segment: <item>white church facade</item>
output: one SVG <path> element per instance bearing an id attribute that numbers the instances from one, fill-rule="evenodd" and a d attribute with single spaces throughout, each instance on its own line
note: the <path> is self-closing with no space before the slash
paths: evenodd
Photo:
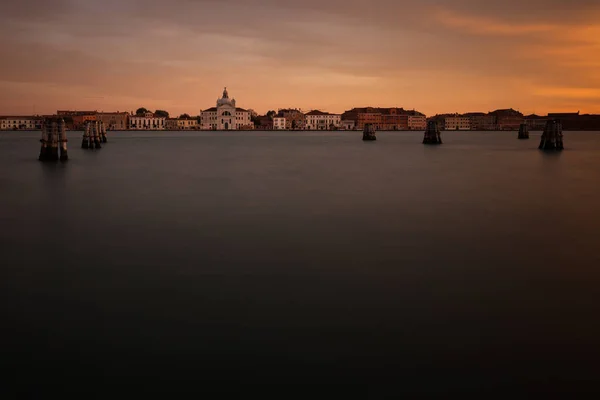
<path id="1" fill-rule="evenodd" d="M 208 130 L 248 130 L 254 128 L 251 118 L 251 111 L 236 107 L 236 99 L 230 99 L 226 87 L 223 93 L 222 98 L 218 99 L 215 107 L 205 110 L 200 112 L 201 120 L 201 129 Z"/>

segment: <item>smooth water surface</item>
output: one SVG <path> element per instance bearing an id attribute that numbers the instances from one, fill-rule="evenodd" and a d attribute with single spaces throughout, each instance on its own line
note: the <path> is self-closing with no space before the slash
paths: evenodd
<path id="1" fill-rule="evenodd" d="M 225 394 L 245 384 L 248 391 L 283 385 L 281 398 L 289 398 L 299 388 L 318 384 L 339 385 L 337 391 L 375 399 L 385 394 L 524 393 L 566 393 L 592 387 L 600 375 L 600 146 L 600 133 L 565 133 L 565 152 L 547 155 L 537 150 L 539 132 L 527 141 L 516 140 L 517 132 L 443 132 L 444 146 L 422 146 L 422 133 L 379 132 L 377 142 L 363 143 L 360 132 L 109 132 L 109 142 L 98 152 L 79 149 L 81 133 L 71 132 L 68 164 L 38 163 L 39 132 L 0 132 L 0 227 L 3 357 L 11 372 L 5 378 L 23 393 L 41 396 L 55 390 L 80 393 L 87 399 L 122 382 L 135 385 L 140 392 L 202 391 L 216 383 Z"/>

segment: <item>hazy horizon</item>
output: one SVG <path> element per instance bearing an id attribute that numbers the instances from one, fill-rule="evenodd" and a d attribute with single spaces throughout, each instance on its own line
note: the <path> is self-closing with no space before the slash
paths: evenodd
<path id="1" fill-rule="evenodd" d="M 60 109 L 111 111 L 131 111 L 141 107 L 167 110 L 173 115 L 194 114 L 214 106 L 225 85 L 240 107 L 251 108 L 260 113 L 279 108 L 317 109 L 339 113 L 354 107 L 368 106 L 413 108 L 428 115 L 450 112 L 490 111 L 501 108 L 514 108 L 526 114 L 556 112 L 600 113 L 600 7 L 596 0 L 575 0 L 568 5 L 558 0 L 519 2 L 511 0 L 489 5 L 473 0 L 422 0 L 419 4 L 402 0 L 347 1 L 306 1 L 289 4 L 267 0 L 192 1 L 176 0 L 168 2 L 129 0 L 94 2 L 87 0 L 24 0 L 6 5 L 0 18 L 0 31 L 5 39 L 4 60 L 0 67 L 0 114 L 48 114 Z"/>

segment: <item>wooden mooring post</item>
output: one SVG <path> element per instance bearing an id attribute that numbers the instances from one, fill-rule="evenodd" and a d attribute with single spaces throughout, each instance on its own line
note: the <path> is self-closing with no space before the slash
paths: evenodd
<path id="1" fill-rule="evenodd" d="M 42 124 L 42 130 L 41 149 L 39 159 L 41 161 L 66 161 L 68 160 L 67 146 L 66 127 L 64 119 L 56 117 L 48 117 L 50 118 L 45 118 Z"/>
<path id="2" fill-rule="evenodd" d="M 563 141 L 563 137 L 562 126 L 561 121 L 556 119 L 547 121 L 541 140 L 539 147 L 539 149 L 546 150 L 551 150 L 560 151 L 564 149 Z"/>
<path id="3" fill-rule="evenodd" d="M 82 149 L 101 149 L 102 136 L 101 132 L 102 126 L 100 121 L 87 121 L 85 126 L 82 144 Z"/>
<path id="4" fill-rule="evenodd" d="M 90 121 L 86 121 L 84 128 L 84 131 L 82 143 L 82 149 L 89 149 L 90 147 L 90 139 L 91 125 Z"/>
<path id="5" fill-rule="evenodd" d="M 66 131 L 66 125 L 65 120 L 61 118 L 58 122 L 58 134 L 60 135 L 59 139 L 60 145 L 60 161 L 64 162 L 69 160 L 68 159 L 68 155 L 67 146 L 68 141 Z"/>
<path id="6" fill-rule="evenodd" d="M 523 123 L 521 123 L 519 128 L 518 139 L 529 139 L 529 130 L 527 124 Z"/>
<path id="7" fill-rule="evenodd" d="M 96 149 L 101 149 L 100 129 L 100 125 L 99 121 L 94 121 L 92 127 L 94 145 L 95 150 Z"/>
<path id="8" fill-rule="evenodd" d="M 363 141 L 374 141 L 377 139 L 376 136 L 376 132 L 375 127 L 374 125 L 370 123 L 366 123 L 364 126 L 363 133 Z"/>
<path id="9" fill-rule="evenodd" d="M 101 122 L 100 120 L 100 128 L 101 142 L 103 143 L 107 143 L 107 130 L 105 125 L 102 120 Z"/>
<path id="10" fill-rule="evenodd" d="M 441 136 L 439 127 L 436 121 L 428 121 L 426 130 L 424 136 L 423 144 L 442 144 Z"/>

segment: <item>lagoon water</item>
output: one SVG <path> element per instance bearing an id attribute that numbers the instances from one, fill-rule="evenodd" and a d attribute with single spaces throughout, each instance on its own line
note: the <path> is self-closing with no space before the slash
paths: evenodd
<path id="1" fill-rule="evenodd" d="M 48 165 L 37 162 L 39 132 L 0 132 L 0 229 L 3 360 L 9 369 L 3 389 L 39 398 L 54 392 L 77 392 L 85 398 L 118 393 L 123 382 L 143 393 L 203 392 L 215 387 L 222 396 L 237 391 L 279 390 L 282 399 L 295 396 L 301 388 L 318 399 L 322 384 L 336 388 L 338 397 L 380 398 L 385 395 L 516 394 L 565 394 L 594 388 L 600 374 L 600 133 L 565 133 L 565 152 L 547 155 L 537 150 L 539 132 L 527 141 L 516 140 L 516 132 L 443 132 L 444 146 L 424 147 L 421 133 L 379 132 L 377 143 L 363 143 L 360 132 L 109 132 L 109 142 L 99 151 L 80 150 L 80 132 L 70 132 L 69 163 Z"/>

